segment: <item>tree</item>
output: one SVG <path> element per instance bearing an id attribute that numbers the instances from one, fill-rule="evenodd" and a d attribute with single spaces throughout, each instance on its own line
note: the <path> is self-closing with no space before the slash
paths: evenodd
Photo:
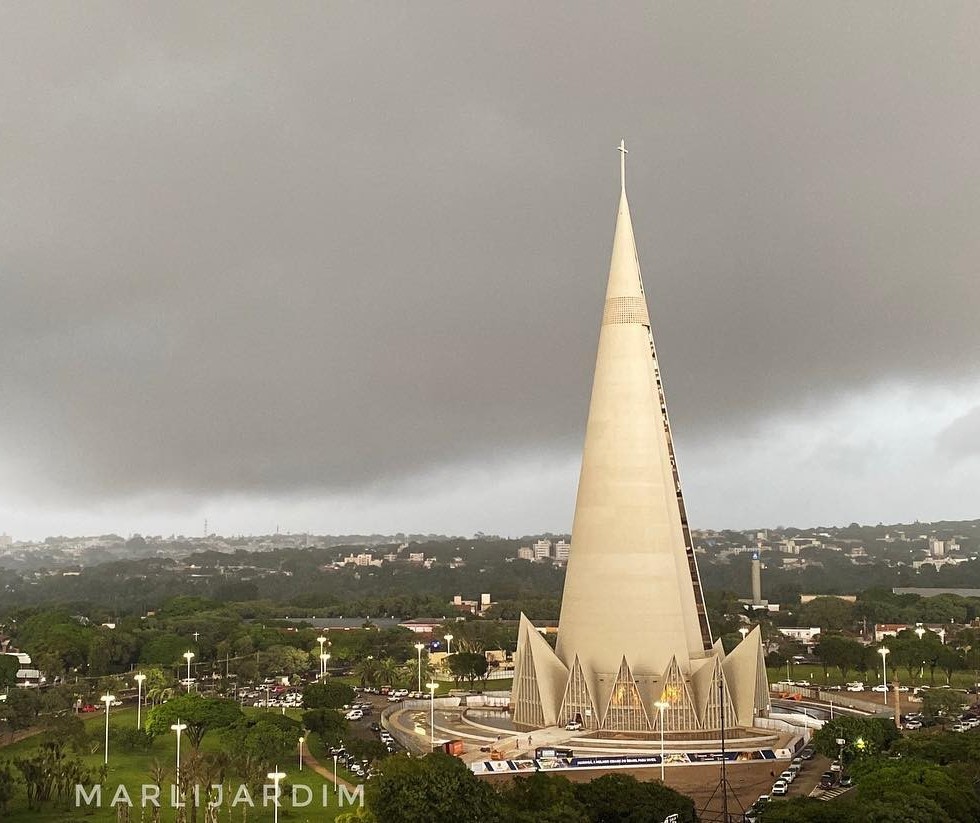
<path id="1" fill-rule="evenodd" d="M 836 667 L 841 673 L 842 681 L 846 679 L 849 670 L 858 668 L 861 664 L 863 655 L 863 647 L 855 640 L 838 635 L 828 634 L 821 634 L 821 638 L 816 650 L 817 657 L 827 666 Z"/>
<path id="2" fill-rule="evenodd" d="M 6 654 L 0 654 L 0 688 L 7 688 L 16 685 L 16 675 L 19 668 L 18 660 L 15 656 Z"/>
<path id="3" fill-rule="evenodd" d="M 506 809 L 506 819 L 512 823 L 588 823 L 592 820 L 585 805 L 576 795 L 574 785 L 565 777 L 538 772 L 529 777 L 516 779 L 501 792 L 501 798 Z"/>
<path id="4" fill-rule="evenodd" d="M 179 721 L 187 725 L 187 735 L 193 747 L 197 749 L 206 733 L 211 730 L 230 726 L 242 719 L 242 712 L 234 701 L 218 698 L 207 698 L 194 694 L 185 694 L 174 698 L 150 710 L 147 729 L 152 735 L 169 734 L 171 726 Z"/>
<path id="5" fill-rule="evenodd" d="M 354 667 L 352 672 L 354 676 L 359 682 L 361 686 L 374 685 L 378 682 L 378 662 L 372 658 L 366 658 L 359 661 Z"/>
<path id="6" fill-rule="evenodd" d="M 38 696 L 35 691 L 24 689 L 13 689 L 8 694 L 7 699 L 0 704 L 0 718 L 12 736 L 15 732 L 29 727 L 37 718 L 40 704 Z"/>
<path id="7" fill-rule="evenodd" d="M 823 632 L 830 631 L 839 631 L 851 628 L 854 622 L 854 615 L 855 609 L 853 604 L 835 597 L 818 597 L 801 607 L 801 625 L 819 626 Z"/>
<path id="8" fill-rule="evenodd" d="M 373 815 L 385 823 L 417 823 L 421 821 L 452 821 L 456 823 L 489 823 L 502 819 L 502 802 L 492 787 L 478 779 L 460 759 L 438 752 L 420 758 L 412 758 L 402 755 L 396 755 L 383 761 L 378 775 L 367 784 L 366 803 Z"/>
<path id="9" fill-rule="evenodd" d="M 876 756 L 889 748 L 891 744 L 901 736 L 891 719 L 869 717 L 839 716 L 827 723 L 813 735 L 813 744 L 817 751 L 826 756 L 836 759 L 840 751 L 838 739 L 845 739 L 844 751 L 845 762 L 863 758 Z"/>
<path id="10" fill-rule="evenodd" d="M 874 804 L 892 805 L 911 804 L 920 800 L 930 801 L 940 807 L 951 821 L 967 823 L 980 819 L 980 802 L 972 786 L 963 781 L 958 781 L 955 775 L 940 766 L 922 761 L 903 760 L 881 759 L 870 761 L 858 780 L 857 801 L 863 806 Z M 931 820 L 943 820 L 941 816 Z M 910 819 L 919 820 L 924 818 L 916 817 Z"/>
<path id="11" fill-rule="evenodd" d="M 305 686 L 303 690 L 303 707 L 309 709 L 339 709 L 352 702 L 356 694 L 352 687 L 342 682 L 328 680 L 320 683 L 312 683 Z"/>
<path id="12" fill-rule="evenodd" d="M 966 701 L 966 696 L 960 692 L 948 689 L 930 689 L 922 691 L 922 712 L 924 716 L 944 723 L 958 715 L 962 706 Z"/>
<path id="13" fill-rule="evenodd" d="M 575 785 L 575 796 L 586 808 L 591 820 L 607 823 L 645 823 L 649 821 L 660 821 L 673 813 L 681 823 L 694 823 L 697 819 L 693 800 L 657 782 L 641 782 L 629 775 L 619 774 L 606 774 L 590 782 Z"/>
<path id="14" fill-rule="evenodd" d="M 325 746 L 337 746 L 347 735 L 348 727 L 347 722 L 338 710 L 331 709 L 314 709 L 304 712 L 302 718 L 304 727 L 319 736 Z"/>

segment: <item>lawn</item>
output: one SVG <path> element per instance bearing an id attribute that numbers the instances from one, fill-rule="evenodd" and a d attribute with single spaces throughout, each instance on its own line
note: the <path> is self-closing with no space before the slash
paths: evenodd
<path id="1" fill-rule="evenodd" d="M 176 819 L 176 811 L 169 806 L 175 756 L 175 738 L 171 736 L 155 739 L 149 752 L 125 752 L 113 749 L 113 731 L 136 724 L 136 709 L 118 709 L 110 713 L 109 757 L 109 773 L 103 784 L 102 809 L 74 807 L 74 797 L 70 809 L 59 808 L 57 801 L 49 801 L 42 810 L 28 810 L 24 783 L 18 783 L 16 796 L 2 817 L 5 823 L 69 823 L 73 821 L 90 821 L 94 823 L 116 823 L 116 810 L 107 807 L 118 784 L 124 784 L 137 807 L 131 809 L 130 821 L 150 820 L 149 808 L 141 817 L 139 806 L 141 785 L 154 783 L 151 775 L 154 762 L 165 764 L 169 772 L 161 789 L 162 823 L 169 823 Z M 338 811 L 331 782 L 305 767 L 300 775 L 297 749 L 296 757 L 278 765 L 285 774 L 284 785 L 299 784 L 309 786 L 313 793 L 313 800 L 307 808 L 290 808 L 287 799 L 279 811 L 279 818 L 284 821 L 307 822 L 333 821 Z M 239 785 L 239 780 L 226 780 L 225 793 L 226 810 L 221 814 L 221 821 L 237 821 L 245 819 L 251 823 L 273 819 L 272 803 L 264 807 L 261 796 L 253 797 L 254 809 L 240 803 L 231 813 L 228 808 Z M 104 714 L 100 713 L 85 718 L 86 727 L 93 739 L 92 744 L 95 750 L 82 755 L 84 765 L 98 767 L 103 763 L 102 736 L 104 732 Z M 11 760 L 16 757 L 34 754 L 43 736 L 39 735 L 5 747 L 0 747 L 0 760 Z M 222 742 L 219 732 L 210 732 L 203 738 L 201 751 L 220 751 Z M 184 737 L 181 748 L 182 756 L 192 750 Z M 327 786 L 328 807 L 324 808 L 322 802 L 324 786 Z M 198 820 L 203 822 L 203 813 L 198 815 Z"/>
<path id="2" fill-rule="evenodd" d="M 848 671 L 846 678 L 842 678 L 839 669 L 830 668 L 825 676 L 822 665 L 802 664 L 789 664 L 789 679 L 795 681 L 808 680 L 813 687 L 843 685 L 847 682 L 863 679 L 863 675 L 855 671 Z M 907 670 L 903 667 L 896 672 L 890 665 L 888 671 L 889 684 L 897 677 L 901 685 L 912 687 L 917 686 L 946 685 L 945 673 L 936 669 L 934 685 L 927 666 L 921 678 L 917 669 L 914 673 L 914 677 L 909 682 Z M 970 689 L 975 683 L 975 676 L 973 672 L 965 671 L 958 671 L 953 673 L 950 683 L 953 688 Z M 787 677 L 787 666 L 778 667 L 768 667 L 769 682 L 785 681 Z M 864 682 L 868 688 L 881 682 L 882 672 L 880 666 L 875 673 Z"/>

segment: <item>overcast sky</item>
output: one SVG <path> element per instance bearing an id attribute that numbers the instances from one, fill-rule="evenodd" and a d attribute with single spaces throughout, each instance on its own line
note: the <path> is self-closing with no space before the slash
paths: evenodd
<path id="1" fill-rule="evenodd" d="M 99 532 L 201 533 L 204 517 L 221 533 L 396 531 L 520 534 L 570 528 L 618 191 L 618 139 L 629 142 L 629 195 L 691 518 L 696 528 L 980 517 L 980 8 L 977 3 L 247 3 L 0 2 L 0 529 L 20 538 Z"/>

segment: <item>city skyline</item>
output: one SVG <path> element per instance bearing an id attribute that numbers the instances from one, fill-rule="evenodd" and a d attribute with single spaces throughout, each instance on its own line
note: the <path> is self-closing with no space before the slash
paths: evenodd
<path id="1" fill-rule="evenodd" d="M 544 8 L 524 9 L 516 31 L 511 13 L 428 7 L 381 15 L 369 6 L 291 16 L 170 10 L 13 8 L 6 13 L 0 98 L 7 113 L 0 192 L 0 531 L 22 538 L 101 532 L 197 534 L 205 517 L 224 533 L 341 532 L 569 532 L 596 335 L 591 311 L 600 295 L 615 205 L 606 188 L 621 133 L 627 136 L 646 272 L 692 527 L 710 528 L 975 518 L 972 490 L 980 479 L 980 385 L 976 219 L 980 211 L 976 72 L 971 70 L 980 14 L 975 7 L 911 10 L 796 6 L 756 18 L 741 3 L 713 13 L 627 4 L 615 15 L 586 7 L 559 17 Z"/>

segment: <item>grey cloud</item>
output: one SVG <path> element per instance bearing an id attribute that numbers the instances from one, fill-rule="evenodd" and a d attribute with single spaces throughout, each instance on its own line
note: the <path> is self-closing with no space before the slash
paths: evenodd
<path id="1" fill-rule="evenodd" d="M 728 4 L 718 7 L 567 4 L 270 6 L 214 3 L 201 6 L 8 5 L 0 29 L 0 382 L 0 461 L 17 468 L 17 487 L 69 500 L 160 492 L 288 494 L 291 490 L 363 488 L 482 456 L 568 454 L 580 446 L 616 201 L 616 143 L 623 133 L 630 143 L 629 185 L 644 272 L 677 434 L 685 442 L 736 432 L 760 416 L 853 392 L 884 376 L 949 381 L 976 374 L 980 192 L 975 44 L 980 38 L 980 10 L 973 4 L 896 10 L 891 4 Z"/>

